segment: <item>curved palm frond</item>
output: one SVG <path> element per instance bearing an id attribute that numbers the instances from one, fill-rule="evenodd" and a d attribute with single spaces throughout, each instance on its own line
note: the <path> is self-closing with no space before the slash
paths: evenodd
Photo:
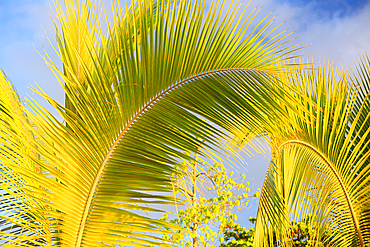
<path id="1" fill-rule="evenodd" d="M 278 102 L 293 96 L 285 88 L 275 82 L 274 77 L 286 67 L 277 62 L 283 60 L 283 56 L 293 51 L 295 46 L 283 48 L 289 34 L 285 31 L 276 34 L 276 28 L 270 28 L 274 17 L 253 27 L 252 21 L 257 11 L 253 11 L 245 20 L 236 18 L 240 8 L 239 4 L 230 5 L 224 14 L 224 5 L 218 10 L 218 2 L 213 2 L 205 15 L 205 1 L 137 1 L 123 13 L 119 2 L 115 0 L 113 23 L 108 25 L 107 33 L 103 34 L 96 9 L 87 1 L 65 1 L 65 9 L 56 1 L 57 16 L 60 23 L 56 24 L 59 56 L 63 63 L 63 72 L 50 61 L 45 59 L 66 91 L 66 107 L 62 106 L 40 90 L 41 95 L 56 108 L 66 123 L 61 122 L 49 113 L 38 103 L 32 100 L 28 104 L 31 110 L 23 109 L 38 129 L 33 130 L 35 138 L 27 147 L 37 144 L 37 157 L 32 160 L 43 172 L 38 172 L 24 164 L 10 166 L 22 178 L 36 184 L 33 188 L 23 185 L 23 193 L 32 195 L 32 200 L 43 202 L 37 213 L 48 220 L 45 224 L 50 227 L 49 243 L 66 246 L 96 246 L 110 244 L 137 246 L 161 245 L 157 233 L 162 232 L 163 222 L 146 217 L 142 212 L 158 211 L 158 204 L 172 203 L 173 199 L 165 193 L 170 191 L 170 175 L 179 158 L 190 159 L 181 151 L 196 152 L 201 140 L 205 140 L 205 146 L 210 149 L 217 148 L 221 139 L 226 139 L 244 129 L 257 133 L 272 122 L 289 121 L 289 116 Z M 268 132 L 277 132 L 276 126 L 270 125 Z M 209 122 L 201 120 L 199 116 L 206 118 Z M 20 226 L 26 228 L 27 222 Z"/>
<path id="2" fill-rule="evenodd" d="M 287 227 L 290 221 L 298 221 L 311 214 L 316 215 L 316 235 L 312 237 L 312 241 L 321 241 L 332 246 L 365 246 L 369 244 L 368 231 L 369 220 L 368 214 L 369 185 L 368 181 L 369 171 L 368 161 L 370 153 L 368 149 L 369 139 L 368 118 L 370 117 L 366 101 L 368 92 L 364 93 L 368 85 L 363 87 L 359 92 L 359 87 L 354 87 L 352 82 L 346 73 L 336 72 L 332 69 L 320 68 L 316 71 L 308 70 L 297 71 L 290 75 L 286 74 L 287 85 L 295 85 L 297 101 L 309 110 L 298 114 L 290 113 L 292 120 L 296 122 L 295 126 L 299 126 L 294 135 L 284 140 L 271 138 L 274 148 L 274 157 L 262 191 L 257 224 L 255 246 L 261 246 L 278 244 L 283 246 L 292 245 Z M 363 75 L 369 74 L 368 70 Z"/>

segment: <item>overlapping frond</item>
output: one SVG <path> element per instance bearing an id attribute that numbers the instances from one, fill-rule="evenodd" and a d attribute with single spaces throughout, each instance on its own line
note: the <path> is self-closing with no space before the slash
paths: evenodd
<path id="1" fill-rule="evenodd" d="M 1 232 L 0 237 L 0 243 L 3 247 L 5 243 L 12 246 L 18 245 L 23 246 L 27 245 L 34 246 L 50 243 L 50 232 L 48 218 L 47 214 L 40 214 L 39 212 L 45 210 L 43 202 L 35 199 L 29 192 L 40 193 L 39 183 L 18 174 L 19 169 L 26 169 L 38 174 L 42 174 L 43 170 L 33 161 L 38 159 L 37 148 L 30 123 L 26 114 L 24 105 L 20 100 L 12 84 L 3 72 L 0 75 L 0 155 L 0 228 Z"/>
<path id="2" fill-rule="evenodd" d="M 367 226 L 370 222 L 368 218 L 369 183 L 367 178 L 369 174 L 368 158 L 370 154 L 368 150 L 368 123 L 369 113 L 364 95 L 368 86 L 355 87 L 347 74 L 330 69 L 320 68 L 316 71 L 304 70 L 285 75 L 286 85 L 293 87 L 297 100 L 294 104 L 301 104 L 308 110 L 300 114 L 290 113 L 295 128 L 294 135 L 285 140 L 272 138 L 272 142 L 275 147 L 272 164 L 262 192 L 256 235 L 256 246 L 261 246 L 273 244 L 290 245 L 288 227 L 290 221 L 298 221 L 312 214 L 316 216 L 316 235 L 312 236 L 312 240 L 317 246 L 320 242 L 333 246 L 365 246 L 369 243 Z M 290 102 L 285 102 L 287 109 L 296 105 L 289 106 Z"/>

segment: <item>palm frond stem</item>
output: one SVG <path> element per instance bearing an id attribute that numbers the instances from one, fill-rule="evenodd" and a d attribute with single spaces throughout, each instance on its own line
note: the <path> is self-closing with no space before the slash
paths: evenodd
<path id="1" fill-rule="evenodd" d="M 361 247 L 365 247 L 360 229 L 360 226 L 357 218 L 351 201 L 347 190 L 340 175 L 337 171 L 335 167 L 329 159 L 319 150 L 310 144 L 306 142 L 299 140 L 288 140 L 280 145 L 277 149 L 277 153 L 278 152 L 285 146 L 291 144 L 301 145 L 306 147 L 310 149 L 314 152 L 321 158 L 323 159 L 330 169 L 338 181 L 341 187 L 344 194 L 351 213 L 352 219 L 358 235 L 361 246 Z"/>

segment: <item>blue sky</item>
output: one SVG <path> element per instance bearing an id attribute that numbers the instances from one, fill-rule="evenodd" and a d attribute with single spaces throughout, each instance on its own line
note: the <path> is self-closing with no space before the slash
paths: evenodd
<path id="1" fill-rule="evenodd" d="M 298 36 L 296 42 L 311 46 L 305 49 L 300 53 L 311 54 L 316 62 L 323 59 L 344 63 L 348 66 L 352 65 L 361 53 L 370 49 L 370 31 L 368 27 L 370 20 L 370 5 L 368 0 L 311 0 L 252 0 L 250 6 L 263 6 L 260 17 L 274 10 L 274 14 L 278 14 L 277 23 L 285 21 L 284 28 L 290 28 L 297 31 L 295 35 Z M 54 28 L 49 16 L 52 0 L 20 0 L 16 1 L 2 0 L 0 4 L 0 66 L 10 78 L 15 85 L 22 98 L 31 91 L 27 88 L 31 85 L 35 85 L 35 81 L 42 86 L 45 91 L 55 98 L 62 102 L 64 97 L 52 74 L 35 50 L 42 52 L 43 48 L 57 61 L 57 57 L 46 38 L 45 31 L 54 42 Z M 104 0 L 106 6 L 110 1 Z"/>
<path id="2" fill-rule="evenodd" d="M 357 12 L 367 4 L 367 0 L 323 0 L 310 1 L 304 0 L 278 0 L 277 3 L 287 3 L 293 7 L 298 7 L 308 9 L 311 14 L 316 15 L 321 15 L 321 18 L 325 18 L 329 19 L 335 17 L 344 18 L 342 17 L 348 16 Z"/>
<path id="3" fill-rule="evenodd" d="M 285 0 L 252 0 L 250 6 L 263 6 L 260 17 L 272 11 L 278 15 L 277 23 L 286 21 L 283 27 L 298 31 L 294 34 L 299 38 L 294 42 L 309 46 L 298 54 L 311 54 L 315 62 L 322 61 L 341 62 L 345 67 L 352 66 L 362 52 L 369 52 L 370 46 L 370 4 L 368 0 Z M 54 60 L 59 61 L 47 40 L 45 31 L 53 42 L 55 33 L 53 25 L 48 14 L 51 13 L 52 0 L 0 0 L 0 66 L 10 78 L 22 98 L 29 94 L 39 100 L 41 100 L 28 88 L 34 86 L 36 81 L 51 97 L 62 103 L 64 99 L 63 91 L 51 72 L 35 49 L 42 53 L 44 47 Z M 251 159 L 246 158 L 248 172 L 247 177 L 252 180 L 252 185 L 256 188 L 262 186 L 264 176 L 271 155 L 267 154 L 263 156 L 258 155 Z M 245 213 L 246 219 L 250 215 L 254 215 L 257 207 L 253 206 L 249 211 Z M 111 0 L 105 0 L 103 2 L 109 4 Z"/>

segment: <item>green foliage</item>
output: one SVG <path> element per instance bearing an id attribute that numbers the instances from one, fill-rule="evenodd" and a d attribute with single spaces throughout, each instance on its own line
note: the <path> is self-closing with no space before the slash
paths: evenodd
<path id="1" fill-rule="evenodd" d="M 248 231 L 246 227 L 242 227 L 238 224 L 228 225 L 227 227 L 224 231 L 224 238 L 222 242 L 226 242 L 225 243 L 221 243 L 220 247 L 252 247 L 254 238 L 255 228 L 251 227 Z M 250 216 L 249 220 L 251 223 L 255 223 L 257 218 L 251 217 Z"/>
<path id="2" fill-rule="evenodd" d="M 183 199 L 182 204 L 177 206 L 182 209 L 180 209 L 174 219 L 170 219 L 166 213 L 161 219 L 172 223 L 181 227 L 181 229 L 174 231 L 174 235 L 164 235 L 164 239 L 170 239 L 182 246 L 214 246 L 215 243 L 222 242 L 225 229 L 230 227 L 236 225 L 237 217 L 235 212 L 247 207 L 251 196 L 250 193 L 249 182 L 244 182 L 245 178 L 245 174 L 235 175 L 234 172 L 230 171 L 221 163 L 216 162 L 209 166 L 197 158 L 194 162 L 183 162 L 181 168 L 186 171 L 179 177 L 175 177 L 174 186 L 177 190 L 176 197 Z"/>
<path id="3" fill-rule="evenodd" d="M 319 239 L 317 239 L 318 234 L 317 233 L 318 228 L 317 226 L 317 222 L 314 215 L 310 215 L 298 222 L 290 222 L 288 229 L 288 238 L 283 241 L 293 247 L 311 247 L 315 246 L 319 247 L 330 246 L 329 244 L 325 244 L 325 235 Z M 254 239 L 255 228 L 253 227 L 247 230 L 245 227 L 241 227 L 238 223 L 227 227 L 224 232 L 225 237 L 224 241 L 227 243 L 221 243 L 220 247 L 252 247 Z M 275 234 L 272 246 L 280 246 L 281 239 L 278 240 Z M 250 217 L 249 220 L 254 225 L 257 219 Z M 327 233 L 326 233 L 326 235 L 332 235 Z M 326 238 L 326 243 L 328 240 Z"/>

